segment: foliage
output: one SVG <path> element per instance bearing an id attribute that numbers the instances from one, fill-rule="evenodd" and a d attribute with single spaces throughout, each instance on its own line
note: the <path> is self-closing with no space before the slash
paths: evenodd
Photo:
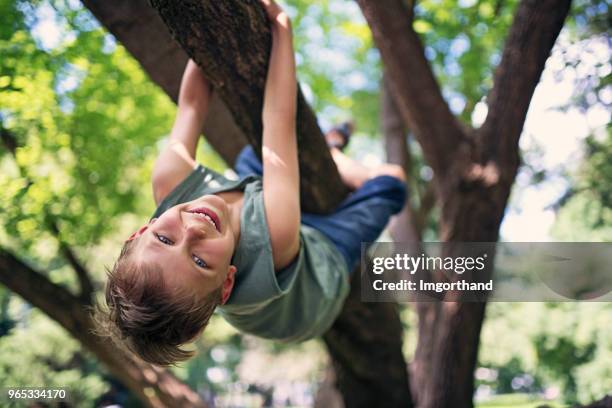
<path id="1" fill-rule="evenodd" d="M 66 336 L 64 330 L 56 323 L 43 316 L 40 311 L 30 311 L 28 306 L 16 299 L 12 306 L 29 315 L 27 321 L 23 321 L 6 336 L 0 338 L 0 379 L 4 386 L 21 387 L 25 386 L 51 389 L 64 388 L 68 394 L 69 399 L 74 406 L 93 406 L 93 402 L 108 388 L 100 374 L 100 369 L 90 355 L 82 353 L 78 342 Z"/>
<path id="2" fill-rule="evenodd" d="M 117 252 L 117 231 L 124 233 L 125 214 L 138 213 L 143 219 L 153 208 L 148 180 L 156 142 L 169 128 L 173 110 L 171 102 L 148 79 L 123 47 L 114 45 L 112 40 L 76 2 L 36 2 L 2 1 L 0 7 L 0 123 L 4 136 L 16 140 L 15 154 L 8 148 L 0 149 L 0 244 L 13 250 L 28 263 L 47 273 L 54 282 L 75 287 L 75 276 L 58 252 L 59 240 L 71 246 L 85 266 L 98 278 L 102 277 L 103 263 L 109 263 Z M 100 369 L 63 330 L 3 288 L 1 294 L 0 380 L 3 384 L 59 386 L 68 387 L 74 394 L 76 405 L 89 406 L 107 388 L 100 375 Z M 115 243 L 113 250 L 105 252 L 103 261 L 97 258 L 100 241 L 112 236 Z M 59 235 L 50 227 L 54 224 L 59 227 Z"/>
<path id="3" fill-rule="evenodd" d="M 68 5 L 58 2 L 55 7 L 64 7 L 67 17 L 62 21 L 67 39 L 51 50 L 41 49 L 28 30 L 18 30 L 0 44 L 3 56 L 1 70 L 3 91 L 0 95 L 1 125 L 17 138 L 16 161 L 5 152 L 2 166 L 7 170 L 0 179 L 6 233 L 19 239 L 21 248 L 30 249 L 39 238 L 50 216 L 60 224 L 63 240 L 70 244 L 89 242 L 93 244 L 115 227 L 114 220 L 122 213 L 135 212 L 147 178 L 145 162 L 152 159 L 154 142 L 169 128 L 172 111 L 170 102 L 151 84 L 135 62 L 122 47 L 108 47 L 106 34 L 98 27 L 80 26 L 80 13 L 72 13 Z"/>
<path id="4" fill-rule="evenodd" d="M 493 69 L 500 61 L 503 43 L 512 20 L 518 0 L 501 1 L 493 0 L 464 0 L 459 2 L 448 0 L 424 0 L 416 2 L 414 28 L 421 36 L 425 45 L 425 55 L 432 64 L 437 78 L 442 85 L 445 96 L 453 112 L 461 117 L 466 123 L 470 123 L 471 116 L 476 105 L 488 92 L 492 88 Z"/>
<path id="5" fill-rule="evenodd" d="M 507 303 L 493 302 L 488 307 L 488 317 L 483 328 L 479 365 L 492 370 L 489 380 L 480 383 L 494 386 L 497 392 L 544 392 L 544 384 L 555 387 L 566 402 L 571 403 L 578 401 L 584 403 L 603 397 L 612 387 L 609 365 L 612 333 L 605 321 L 612 310 L 609 303 Z"/>
<path id="6" fill-rule="evenodd" d="M 585 149 L 586 155 L 583 163 L 573 178 L 574 182 L 571 188 L 561 201 L 557 220 L 552 233 L 559 239 L 578 241 L 612 241 L 612 163 L 610 159 L 612 155 L 612 127 L 598 131 L 598 136 L 592 135 L 585 140 Z"/>

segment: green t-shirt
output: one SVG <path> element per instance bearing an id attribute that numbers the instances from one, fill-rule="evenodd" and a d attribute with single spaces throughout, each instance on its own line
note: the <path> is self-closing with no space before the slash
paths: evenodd
<path id="1" fill-rule="evenodd" d="M 284 341 L 302 341 L 323 334 L 331 325 L 339 313 L 349 290 L 348 268 L 342 256 L 331 241 L 316 229 L 302 224 L 300 231 L 300 249 L 297 258 L 287 267 L 280 271 L 274 271 L 271 245 L 264 207 L 262 183 L 260 176 L 251 176 L 238 180 L 230 180 L 204 166 L 199 166 L 166 197 L 156 211 L 154 217 L 158 216 L 172 206 L 198 198 L 204 195 L 237 190 L 245 192 L 240 220 L 240 237 L 231 262 L 237 267 L 234 288 L 228 302 L 217 309 L 227 321 L 239 330 L 262 337 Z"/>

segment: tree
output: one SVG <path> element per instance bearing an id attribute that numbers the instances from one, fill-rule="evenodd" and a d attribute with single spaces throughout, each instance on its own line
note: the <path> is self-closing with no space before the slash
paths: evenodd
<path id="1" fill-rule="evenodd" d="M 553 45 L 562 27 L 571 2 L 524 0 L 519 4 L 487 102 L 489 107 L 487 118 L 480 129 L 470 129 L 460 126 L 443 99 L 426 59 L 420 40 L 407 20 L 397 17 L 409 15 L 401 1 L 379 2 L 360 0 L 359 3 L 370 26 L 386 67 L 399 111 L 421 145 L 426 160 L 434 170 L 437 194 L 442 210 L 440 223 L 441 239 L 448 242 L 497 241 L 499 228 L 519 163 L 518 142 L 531 97 Z M 485 303 L 463 303 L 460 298 L 443 303 L 418 304 L 419 339 L 411 377 L 418 405 L 428 407 L 471 407 L 474 389 L 473 374 L 476 362 L 479 336 L 485 310 Z"/>
<path id="2" fill-rule="evenodd" d="M 495 241 L 511 187 L 518 167 L 518 139 L 530 99 L 549 52 L 562 25 L 570 2 L 537 1 L 527 0 L 520 4 L 498 68 L 494 87 L 488 98 L 489 116 L 480 130 L 463 127 L 448 109 L 425 58 L 423 48 L 408 18 L 412 11 L 399 1 L 359 1 L 381 52 L 395 102 L 403 120 L 420 142 L 427 163 L 434 169 L 433 189 L 442 208 L 441 237 L 449 241 Z M 173 11 L 170 3 L 155 2 L 182 42 L 182 46 L 202 65 L 212 78 L 216 72 L 216 85 L 231 103 L 233 114 L 243 113 L 236 126 L 221 101 L 216 102 L 220 114 L 211 114 L 205 129 L 205 135 L 230 164 L 244 139 L 258 145 L 258 118 L 254 115 L 261 100 L 261 79 L 257 74 L 265 64 L 269 42 L 262 13 L 254 2 L 244 3 L 227 1 L 181 3 L 181 7 L 194 7 L 193 15 Z M 326 339 L 335 361 L 339 387 L 350 406 L 374 406 L 380 402 L 380 392 L 390 396 L 389 406 L 410 404 L 407 376 L 401 352 L 401 328 L 394 305 L 365 305 L 358 302 L 358 291 L 354 289 L 343 313 Z M 416 403 L 421 406 L 472 406 L 473 374 L 478 346 L 478 339 L 485 308 L 484 304 L 450 303 L 418 305 L 420 338 L 411 378 Z M 171 40 L 160 21 L 145 2 L 84 1 L 94 14 L 139 61 L 152 78 L 170 95 L 176 98 L 178 83 L 186 56 Z M 302 161 L 304 174 L 312 180 L 331 165 L 318 130 L 302 100 L 301 111 L 306 127 L 299 130 L 301 147 L 307 142 L 308 159 Z M 332 167 L 327 183 L 305 183 L 307 190 L 321 188 L 320 193 L 303 194 L 306 205 L 332 204 L 343 195 Z M 253 30 L 255 41 L 245 56 L 232 51 L 241 48 L 231 41 L 235 32 Z M 207 66 L 206 52 L 235 62 L 238 72 L 221 67 Z M 204 10 L 223 11 L 225 35 Z M 194 40 L 207 33 L 220 40 L 212 47 Z M 364 316 L 378 325 L 375 331 L 363 320 Z M 327 201 L 324 192 L 339 192 Z M 415 221 L 408 213 L 405 228 Z M 194 32 L 180 32 L 180 28 L 189 26 Z M 185 20 L 193 17 L 195 25 L 188 25 Z M 247 94 L 237 99 L 234 92 Z M 212 20 L 210 25 L 203 24 L 208 17 Z"/>

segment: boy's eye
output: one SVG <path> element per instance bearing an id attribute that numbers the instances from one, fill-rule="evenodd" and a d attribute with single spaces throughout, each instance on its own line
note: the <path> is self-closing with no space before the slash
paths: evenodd
<path id="1" fill-rule="evenodd" d="M 172 241 L 166 237 L 162 235 L 156 234 L 155 234 L 158 240 L 163 243 L 167 245 L 173 245 L 173 241 Z"/>
<path id="2" fill-rule="evenodd" d="M 205 261 L 204 261 L 200 258 L 195 255 L 192 255 L 192 257 L 197 266 L 201 268 L 207 268 L 208 265 L 207 265 Z"/>

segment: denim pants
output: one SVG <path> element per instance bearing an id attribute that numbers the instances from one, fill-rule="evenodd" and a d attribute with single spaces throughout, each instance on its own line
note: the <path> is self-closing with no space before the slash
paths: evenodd
<path id="1" fill-rule="evenodd" d="M 407 194 L 405 183 L 395 177 L 384 175 L 369 179 L 358 189 L 348 195 L 331 213 L 323 215 L 301 212 L 301 223 L 316 229 L 332 241 L 344 258 L 351 273 L 360 258 L 362 242 L 370 243 L 377 239 L 386 226 L 391 216 L 401 211 L 405 203 Z M 235 164 L 235 170 L 241 178 L 253 174 L 261 176 L 263 171 L 262 165 L 251 146 L 246 146 L 240 153 Z"/>

